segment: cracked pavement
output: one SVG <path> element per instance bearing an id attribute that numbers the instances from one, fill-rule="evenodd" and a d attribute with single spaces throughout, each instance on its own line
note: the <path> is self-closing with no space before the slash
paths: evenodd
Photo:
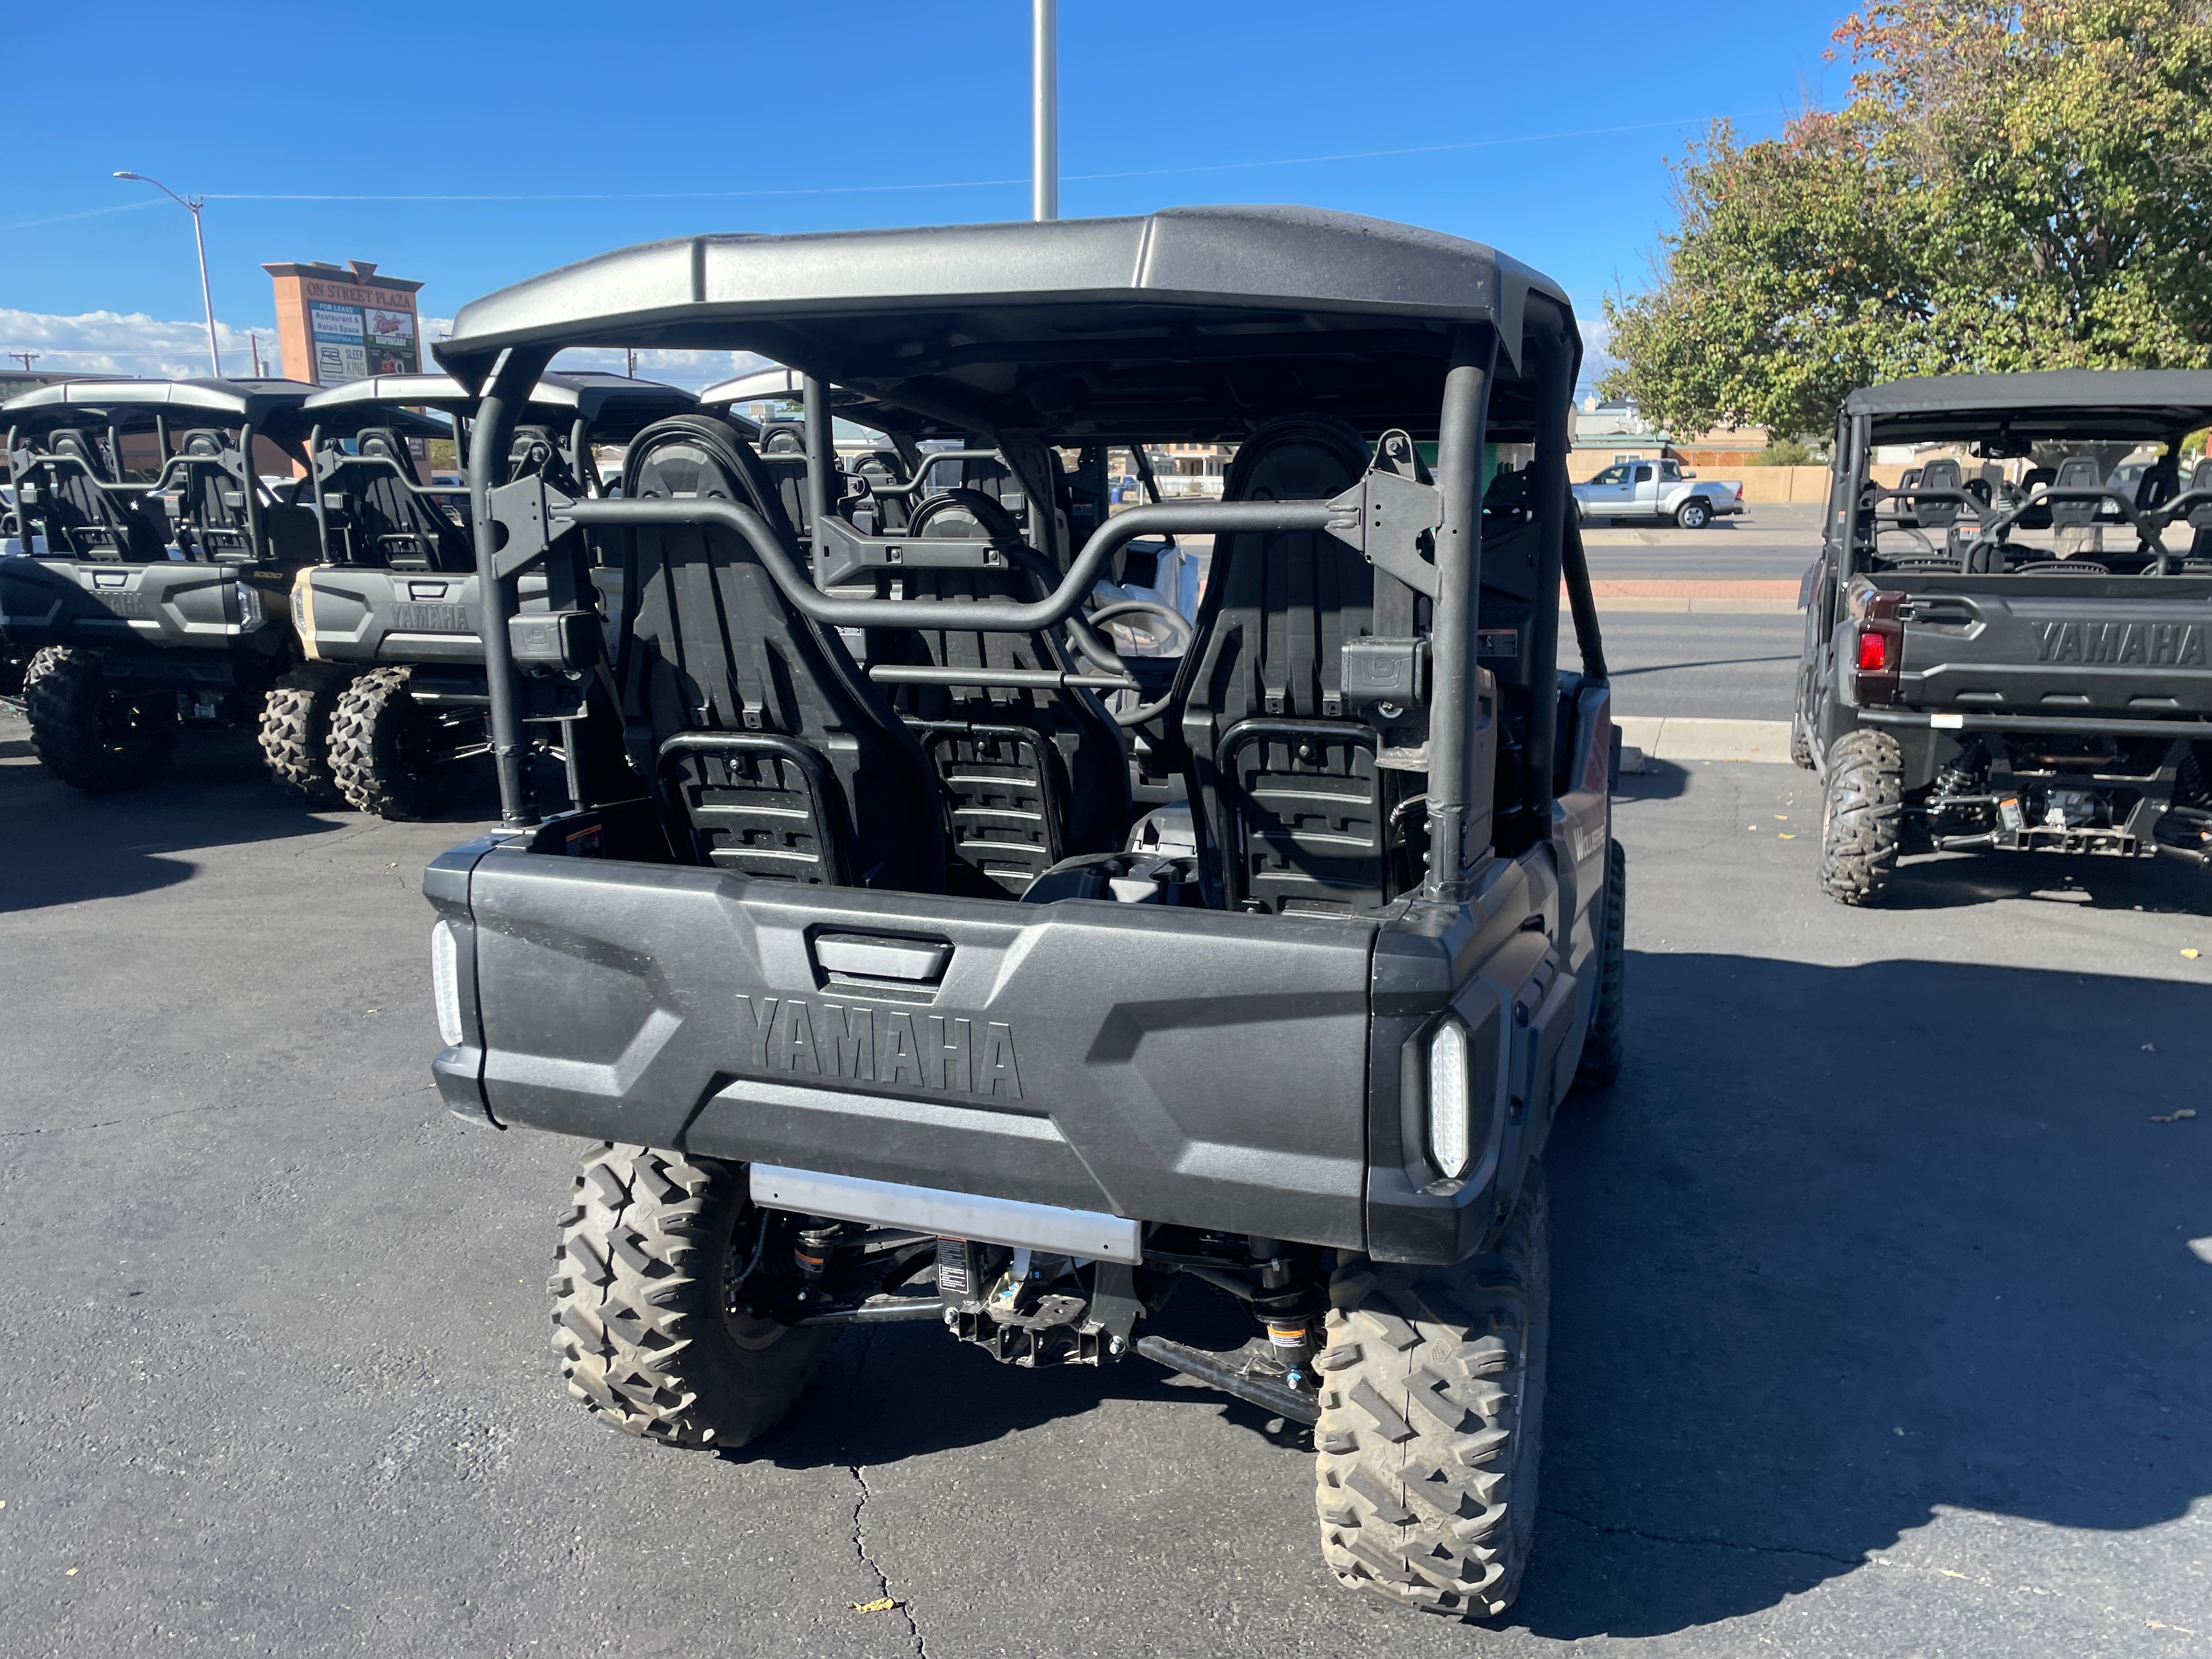
<path id="1" fill-rule="evenodd" d="M 1338 1591 L 1319 1567 L 1303 1436 L 1146 1364 L 1033 1373 L 999 1367 L 927 1324 L 868 1328 L 835 1346 L 816 1391 L 775 1435 L 735 1454 L 680 1453 L 606 1432 L 564 1398 L 550 1352 L 544 1285 L 572 1146 L 457 1123 L 432 1094 L 421 865 L 474 824 L 389 825 L 287 806 L 242 738 L 192 735 L 169 780 L 125 798 L 74 797 L 30 764 L 19 719 L 1 712 L 0 1242 L 13 1281 L 0 1316 L 15 1384 L 0 1420 L 0 1646 L 12 1659 L 106 1653 L 805 1655 L 969 1659 L 1029 1655 L 1519 1656 L 1597 1647 L 1662 1655 L 2060 1656 L 2212 1652 L 2212 1268 L 2188 1244 L 2212 1234 L 2212 884 L 2176 867 L 1955 859 L 1909 866 L 1895 911 L 1844 912 L 1813 891 L 1817 802 L 1804 775 L 1780 766 L 1665 766 L 1627 781 L 1618 823 L 1631 857 L 1631 1071 L 1613 1092 L 1569 1106 L 1553 1141 L 1556 1304 L 1543 1509 L 1524 1597 L 1497 1627 L 1458 1627 Z"/>

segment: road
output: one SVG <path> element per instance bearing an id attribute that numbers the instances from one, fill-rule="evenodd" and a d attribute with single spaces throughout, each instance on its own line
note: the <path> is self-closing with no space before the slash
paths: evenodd
<path id="1" fill-rule="evenodd" d="M 1799 579 L 1818 550 L 1822 508 L 1809 506 L 1751 504 L 1741 516 L 1717 520 L 1703 531 L 1687 532 L 1670 526 L 1609 526 L 1585 530 L 1585 550 L 1594 579 L 1646 577 L 1771 580 Z"/>
<path id="2" fill-rule="evenodd" d="M 473 824 L 390 825 L 283 805 L 240 738 L 194 736 L 169 781 L 131 796 L 87 800 L 46 781 L 0 714 L 0 1076 L 12 1408 L 0 1415 L 0 1646 L 14 1659 L 113 1654 L 994 1656 L 1533 1656 L 1599 1647 L 1657 1655 L 2049 1656 L 2199 1653 L 2212 1641 L 2212 933 L 2204 883 L 2173 868 L 1945 860 L 1907 873 L 1895 912 L 1846 913 L 1814 896 L 1805 775 L 1784 766 L 1654 766 L 1619 804 L 1631 864 L 1631 1072 L 1613 1092 L 1571 1107 L 1553 1141 L 1557 1324 L 1543 1510 L 1527 1594 L 1498 1629 L 1469 1629 L 1396 1613 L 1335 1589 L 1316 1564 L 1307 1452 L 1255 1413 L 1134 1361 L 1106 1371 L 1018 1372 L 913 1324 L 844 1338 L 816 1395 L 772 1437 L 721 1459 L 665 1450 L 609 1433 L 565 1401 L 553 1370 L 544 1279 L 574 1149 L 553 1137 L 463 1126 L 434 1097 L 420 866 Z"/>

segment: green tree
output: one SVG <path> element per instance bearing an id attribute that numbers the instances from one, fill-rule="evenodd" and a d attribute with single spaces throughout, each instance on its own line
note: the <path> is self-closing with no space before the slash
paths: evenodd
<path id="1" fill-rule="evenodd" d="M 1676 166 L 1677 230 L 1662 240 L 1650 291 L 1606 303 L 1619 369 L 1601 384 L 1607 395 L 1632 397 L 1659 422 L 1688 429 L 1723 421 L 1793 432 L 1825 430 L 1847 390 L 1902 374 L 2080 367 L 2206 367 L 2212 358 L 2212 0 L 1887 0 L 1847 18 L 1835 37 L 1856 64 L 1851 102 L 1841 112 L 1802 113 L 1775 140 L 1744 144 L 1721 122 Z"/>

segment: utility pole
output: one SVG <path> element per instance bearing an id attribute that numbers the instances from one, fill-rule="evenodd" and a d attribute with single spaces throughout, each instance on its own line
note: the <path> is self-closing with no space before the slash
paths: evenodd
<path id="1" fill-rule="evenodd" d="M 119 179 L 149 183 L 191 213 L 205 316 L 211 376 L 220 379 L 222 375 L 221 358 L 212 305 L 202 223 L 203 197 L 181 197 L 158 180 L 130 171 L 118 170 L 112 175 Z"/>
<path id="2" fill-rule="evenodd" d="M 20 351 L 11 351 L 5 355 L 18 361 L 22 364 L 23 371 L 27 374 L 31 370 L 31 364 L 44 354 Z"/>
<path id="3" fill-rule="evenodd" d="M 258 380 L 264 378 L 264 368 L 258 348 L 258 333 L 249 331 L 249 343 L 252 357 L 254 379 Z"/>
<path id="4" fill-rule="evenodd" d="M 636 379 L 636 353 L 635 349 L 625 348 L 626 374 L 628 378 Z"/>
<path id="5" fill-rule="evenodd" d="M 1059 217 L 1058 179 L 1056 0 L 1033 0 L 1032 80 L 1032 220 L 1041 222 L 1055 220 Z"/>

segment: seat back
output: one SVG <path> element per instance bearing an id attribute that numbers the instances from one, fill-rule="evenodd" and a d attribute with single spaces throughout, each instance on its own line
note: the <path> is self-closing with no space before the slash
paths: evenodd
<path id="1" fill-rule="evenodd" d="M 434 501 L 422 498 L 408 487 L 416 474 L 412 456 L 405 441 L 390 428 L 368 428 L 358 434 L 358 451 L 364 461 L 377 463 L 343 469 L 353 486 L 349 493 L 353 520 L 352 550 L 355 562 L 394 568 L 462 573 L 475 568 L 471 541 Z"/>
<path id="2" fill-rule="evenodd" d="M 55 554 L 94 560 L 146 562 L 162 558 L 166 534 L 152 524 L 135 499 L 99 488 L 100 482 L 115 482 L 105 446 L 91 432 L 60 428 L 48 435 L 45 453 L 53 459 L 39 466 L 43 497 L 41 507 L 51 547 Z"/>
<path id="3" fill-rule="evenodd" d="M 2103 485 L 2104 477 L 2095 458 L 2076 456 L 2063 460 L 2057 470 L 2054 487 L 2060 489 L 2093 489 Z M 2051 505 L 2051 521 L 2053 528 L 2081 528 L 2093 524 L 2103 503 L 2094 499 L 2054 501 Z"/>
<path id="4" fill-rule="evenodd" d="M 1948 529 L 1958 520 L 1962 507 L 1958 501 L 1935 498 L 1923 495 L 1914 503 L 1917 525 L 1923 529 Z M 1947 457 L 1929 461 L 1923 470 L 1917 488 L 1923 490 L 1963 490 L 1963 471 L 1959 461 Z"/>
<path id="5" fill-rule="evenodd" d="M 244 491 L 252 485 L 234 476 L 224 463 L 232 448 L 227 434 L 214 428 L 195 428 L 183 433 L 177 441 L 177 453 L 191 462 L 184 479 L 181 517 L 199 551 L 210 558 L 251 559 L 255 556 Z"/>
<path id="6" fill-rule="evenodd" d="M 672 842 L 704 863 L 761 879 L 941 891 L 945 866 L 944 811 L 933 772 L 915 738 L 853 660 L 839 636 L 793 608 L 740 536 L 718 526 L 639 527 L 631 545 L 632 623 L 621 659 L 622 715 L 633 761 L 653 784 Z M 692 496 L 740 501 L 759 511 L 798 559 L 793 530 L 760 460 L 735 428 L 714 416 L 685 414 L 654 425 L 632 441 L 625 477 L 633 500 Z"/>
<path id="7" fill-rule="evenodd" d="M 2193 558 L 2212 557 L 2212 501 L 2191 507 L 2185 520 L 2194 532 L 2188 556 Z M 2186 491 L 2212 490 L 2212 455 L 2197 462 L 2185 487 Z"/>
<path id="8" fill-rule="evenodd" d="M 1378 732 L 1346 712 L 1341 678 L 1341 646 L 1363 635 L 1407 636 L 1415 616 L 1410 592 L 1338 538 L 1317 531 L 1217 537 L 1193 656 L 1183 674 L 1183 731 L 1210 896 L 1228 908 L 1279 914 L 1354 914 L 1385 905 L 1407 887 L 1407 849 L 1393 844 L 1393 814 L 1425 787 L 1424 775 L 1378 767 Z M 1241 446 L 1224 483 L 1225 501 L 1326 500 L 1352 486 L 1367 469 L 1367 446 L 1352 428 L 1328 417 L 1279 419 L 1261 428 Z M 1376 628 L 1379 609 L 1390 632 Z"/>
<path id="9" fill-rule="evenodd" d="M 1079 689 L 908 685 L 895 688 L 892 701 L 928 753 L 951 810 L 952 834 L 948 889 L 988 896 L 1021 894 L 1034 878 L 1066 855 L 1119 851 L 1132 814 L 1127 757 L 1120 732 L 1092 692 Z M 869 660 L 939 667 L 1069 672 L 1077 666 L 1053 638 L 1043 635 L 936 629 L 870 630 Z M 904 534 L 913 539 L 988 540 L 1018 550 L 1022 538 L 1011 516 L 994 498 L 961 489 L 927 499 Z M 909 564 L 897 574 L 878 577 L 879 589 L 896 580 L 904 596 L 963 603 L 1039 598 L 1038 584 L 1012 568 L 932 568 Z"/>

